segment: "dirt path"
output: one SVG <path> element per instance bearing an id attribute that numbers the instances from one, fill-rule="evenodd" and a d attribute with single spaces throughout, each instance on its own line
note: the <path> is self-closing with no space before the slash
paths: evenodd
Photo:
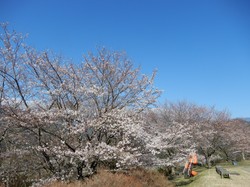
<path id="1" fill-rule="evenodd" d="M 191 183 L 192 184 L 186 185 L 189 187 L 250 187 L 250 166 L 248 165 L 246 166 L 222 166 L 225 168 L 231 173 L 237 173 L 240 175 L 230 175 L 230 179 L 226 178 L 221 178 L 219 174 L 217 174 L 214 168 L 207 170 L 203 171 L 200 175 L 201 175 L 198 179 Z"/>

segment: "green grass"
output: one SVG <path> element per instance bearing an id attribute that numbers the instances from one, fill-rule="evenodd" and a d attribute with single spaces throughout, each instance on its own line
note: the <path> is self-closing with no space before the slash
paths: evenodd
<path id="1" fill-rule="evenodd" d="M 230 179 L 225 178 L 221 179 L 220 175 L 217 174 L 214 167 L 210 168 L 212 169 L 207 169 L 203 167 L 198 167 L 194 169 L 194 170 L 198 172 L 197 176 L 186 179 L 184 179 L 183 175 L 178 177 L 171 181 L 177 186 L 190 187 L 216 187 L 243 187 L 250 186 L 250 160 L 246 161 L 239 162 L 237 166 L 233 166 L 230 162 L 226 162 L 218 164 L 226 169 L 231 173 L 235 173 L 230 175 Z M 240 175 L 235 175 L 235 174 L 239 174 Z"/>
<path id="2" fill-rule="evenodd" d="M 186 179 L 182 176 L 184 175 L 182 175 L 178 177 L 177 177 L 173 180 L 171 181 L 177 186 L 184 186 L 189 184 L 193 182 L 202 176 L 203 171 L 208 170 L 204 167 L 197 167 L 193 169 L 198 172 L 198 175 L 197 176 Z"/>
<path id="3" fill-rule="evenodd" d="M 245 187 L 250 186 L 250 161 L 243 161 L 245 162 L 241 162 L 236 166 L 234 166 L 230 163 L 223 163 L 217 164 L 222 166 L 226 169 L 231 173 L 237 173 L 240 175 L 230 175 L 230 178 L 221 178 L 219 174 L 217 174 L 214 167 L 201 171 L 193 180 L 190 184 L 185 185 L 183 186 L 190 187 Z"/>

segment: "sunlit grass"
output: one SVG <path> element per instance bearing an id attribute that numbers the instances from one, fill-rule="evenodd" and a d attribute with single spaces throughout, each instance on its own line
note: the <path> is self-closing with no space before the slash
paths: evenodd
<path id="1" fill-rule="evenodd" d="M 219 187 L 217 186 L 224 187 L 242 187 L 249 186 L 250 182 L 250 161 L 245 161 L 238 163 L 238 165 L 237 166 L 233 166 L 230 162 L 220 163 L 219 165 L 223 166 L 225 168 L 231 173 L 236 173 L 231 175 L 230 174 L 230 178 L 223 178 L 218 174 L 216 172 L 214 167 L 210 169 L 205 170 L 201 172 L 199 177 L 187 186 L 190 187 Z M 238 173 L 240 175 L 234 175 Z"/>

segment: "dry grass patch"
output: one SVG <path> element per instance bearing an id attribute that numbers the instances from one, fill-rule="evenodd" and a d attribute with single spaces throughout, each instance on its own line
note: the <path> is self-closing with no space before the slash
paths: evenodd
<path id="1" fill-rule="evenodd" d="M 51 184 L 45 187 L 173 187 L 174 185 L 170 182 L 169 182 L 165 176 L 156 171 L 150 171 L 141 169 L 137 169 L 135 170 L 130 171 L 127 173 L 113 173 L 103 170 L 99 171 L 98 174 L 94 175 L 93 177 L 89 179 L 84 182 L 76 182 L 68 184 L 64 183 L 59 183 L 61 182 Z"/>

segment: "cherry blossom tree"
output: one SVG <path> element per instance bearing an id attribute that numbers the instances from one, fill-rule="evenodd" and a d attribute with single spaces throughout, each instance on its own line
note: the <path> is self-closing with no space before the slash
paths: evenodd
<path id="1" fill-rule="evenodd" d="M 48 51 L 40 52 L 24 44 L 24 37 L 14 31 L 10 33 L 6 24 L 2 24 L 3 32 L 0 39 L 1 43 L 0 58 L 1 96 L 0 106 L 1 114 L 1 120 L 8 124 L 1 126 L 1 141 L 6 147 L 9 141 L 12 146 L 8 149 L 1 149 L 4 153 L 1 162 L 1 167 L 10 173 L 13 169 L 7 169 L 9 160 L 17 160 L 21 163 L 28 157 L 32 159 L 28 167 L 33 176 L 43 176 L 56 177 L 62 179 L 76 178 L 81 179 L 95 172 L 98 165 L 102 164 L 114 169 L 125 168 L 141 165 L 143 152 L 152 152 L 155 148 L 149 133 L 144 132 L 142 112 L 155 103 L 160 94 L 153 84 L 155 73 L 150 77 L 141 74 L 139 68 L 134 68 L 132 63 L 123 52 L 112 52 L 105 49 L 99 49 L 96 54 L 89 53 L 81 64 L 68 63 L 65 59 Z M 0 173 L 5 178 L 6 173 Z M 27 171 L 22 170 L 23 174 Z"/>
<path id="2" fill-rule="evenodd" d="M 187 125 L 186 121 L 181 122 L 177 120 L 176 116 L 172 114 L 172 110 L 166 105 L 161 107 L 149 110 L 146 114 L 146 131 L 152 135 L 152 139 L 153 145 L 155 152 L 154 161 L 153 165 L 155 165 L 164 170 L 167 175 L 175 175 L 175 168 L 183 164 L 184 161 L 189 153 L 193 152 L 195 147 L 192 143 L 191 138 L 192 136 L 191 131 Z"/>
<path id="3" fill-rule="evenodd" d="M 194 119 L 194 123 L 192 123 L 192 130 L 193 136 L 192 138 L 196 145 L 196 149 L 199 151 L 197 152 L 203 156 L 204 156 L 206 165 L 207 165 L 209 169 L 211 167 L 211 163 L 213 159 L 217 159 L 219 155 L 219 149 L 222 145 L 221 143 L 228 140 L 224 140 L 222 134 L 224 126 L 226 125 L 230 118 L 230 116 L 227 111 L 219 111 L 214 108 L 215 107 L 194 106 L 193 111 L 196 118 Z"/>
<path id="4" fill-rule="evenodd" d="M 229 119 L 229 114 L 225 111 L 218 111 L 214 109 L 214 107 L 199 106 L 195 104 L 189 103 L 185 101 L 174 103 L 167 102 L 161 107 L 160 114 L 162 121 L 163 126 L 167 126 L 167 124 L 178 124 L 178 128 L 175 129 L 176 138 L 178 135 L 182 138 L 177 142 L 185 146 L 185 150 L 183 146 L 180 150 L 187 156 L 191 151 L 196 151 L 200 154 L 200 158 L 204 157 L 206 163 L 210 168 L 211 164 L 211 157 L 217 155 L 220 144 L 222 146 L 221 142 L 223 128 L 230 118 Z M 154 119 L 160 119 L 158 117 Z M 176 148 L 178 145 L 176 143 Z"/>
<path id="5" fill-rule="evenodd" d="M 242 159 L 244 160 L 246 159 L 245 154 L 250 152 L 250 141 L 248 137 L 249 137 L 250 133 L 250 127 L 249 123 L 243 120 L 239 119 L 234 119 L 232 120 L 231 120 L 225 125 L 223 130 L 221 134 L 223 139 L 221 142 L 224 142 L 220 146 L 221 151 L 226 155 L 227 160 L 235 160 L 236 158 L 237 153 L 242 155 Z"/>

